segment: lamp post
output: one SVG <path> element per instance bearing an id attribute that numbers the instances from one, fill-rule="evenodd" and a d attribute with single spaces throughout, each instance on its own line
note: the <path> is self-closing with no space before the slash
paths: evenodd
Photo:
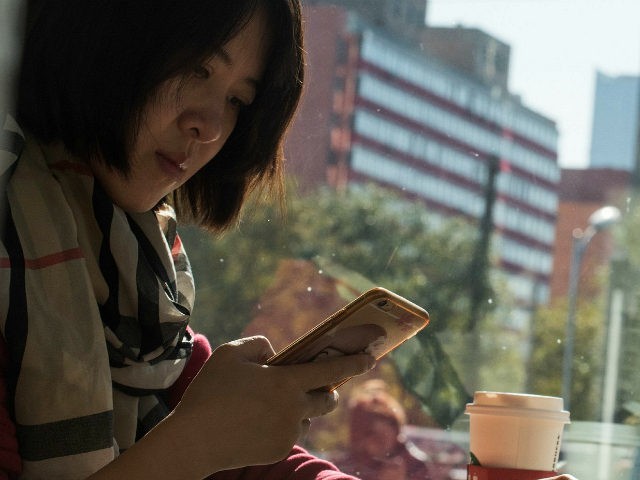
<path id="1" fill-rule="evenodd" d="M 575 339 L 576 307 L 577 303 L 579 278 L 583 257 L 587 247 L 591 240 L 598 232 L 606 229 L 619 221 L 621 215 L 619 210 L 612 206 L 604 206 L 591 214 L 588 220 L 589 226 L 583 231 L 577 227 L 572 233 L 572 253 L 569 276 L 568 293 L 568 308 L 563 356 L 562 375 L 562 396 L 564 400 L 564 408 L 569 411 L 571 404 L 572 362 Z"/>

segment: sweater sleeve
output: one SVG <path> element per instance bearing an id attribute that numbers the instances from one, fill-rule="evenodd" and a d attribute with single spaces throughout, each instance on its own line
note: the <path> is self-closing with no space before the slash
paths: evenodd
<path id="1" fill-rule="evenodd" d="M 0 335 L 0 480 L 3 480 L 17 477 L 21 472 L 22 467 L 21 458 L 19 454 L 15 425 L 10 414 L 8 404 L 9 401 L 7 383 L 7 373 L 9 360 L 7 346 L 4 339 Z"/>
<path id="2" fill-rule="evenodd" d="M 208 340 L 204 335 L 195 333 L 189 328 L 189 332 L 193 337 L 193 350 L 180 376 L 167 391 L 167 402 L 170 409 L 174 409 L 181 398 L 185 390 L 190 383 L 202 367 L 212 353 L 212 349 Z"/>
<path id="3" fill-rule="evenodd" d="M 298 446 L 294 446 L 288 457 L 281 461 L 271 465 L 248 467 L 220 472 L 210 477 L 210 480 L 340 480 L 357 480 L 356 478 L 341 472 L 331 463 L 314 456 Z M 191 332 L 194 340 L 192 354 L 180 377 L 168 391 L 168 402 L 171 408 L 175 408 L 186 388 L 213 352 L 210 344 L 205 336 Z"/>
<path id="4" fill-rule="evenodd" d="M 208 480 L 358 480 L 357 478 L 339 471 L 332 463 L 314 456 L 298 446 L 295 446 L 285 460 L 270 465 L 246 467 L 245 468 L 220 472 L 208 477 Z"/>

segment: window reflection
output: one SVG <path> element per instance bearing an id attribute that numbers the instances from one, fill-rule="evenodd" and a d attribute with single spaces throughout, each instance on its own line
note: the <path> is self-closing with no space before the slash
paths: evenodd
<path id="1" fill-rule="evenodd" d="M 628 70 L 612 75 L 587 71 L 597 82 L 597 89 L 585 94 L 585 70 L 574 71 L 575 92 L 570 91 L 571 66 L 585 63 L 591 52 L 576 47 L 570 35 L 560 36 L 562 22 L 583 33 L 604 10 L 594 3 L 582 22 L 575 13 L 585 6 L 572 2 L 517 2 L 448 0 L 368 2 L 354 1 L 306 1 L 309 72 L 307 94 L 288 144 L 289 168 L 303 196 L 319 186 L 330 185 L 339 194 L 370 183 L 395 191 L 410 202 L 422 205 L 431 224 L 455 217 L 463 218 L 476 229 L 472 233 L 479 242 L 489 213 L 490 223 L 489 273 L 494 290 L 492 298 L 481 298 L 492 306 L 479 312 L 478 342 L 456 342 L 465 333 L 450 326 L 438 334 L 468 388 L 501 388 L 559 396 L 572 229 L 586 227 L 589 214 L 605 204 L 615 204 L 630 213 L 632 174 L 638 153 L 638 30 L 634 37 L 635 60 L 621 63 Z M 606 347 L 601 339 L 607 337 L 610 259 L 618 253 L 611 230 L 596 237 L 586 257 L 581 282 L 582 340 L 576 352 L 573 410 L 575 427 L 568 436 L 566 468 L 586 462 L 574 453 L 591 441 L 601 456 L 611 452 L 609 470 L 592 462 L 589 468 L 610 479 L 614 468 L 630 476 L 639 440 L 623 452 L 579 433 L 587 420 L 601 425 L 599 402 Z M 623 405 L 624 399 L 636 398 L 635 382 L 621 377 L 617 397 L 618 423 L 633 423 L 635 418 Z M 592 168 L 582 169 L 588 158 L 577 158 L 576 137 L 582 132 L 587 144 L 587 111 L 593 108 Z M 620 16 L 640 14 L 638 5 L 623 1 L 612 2 L 608 18 L 628 33 L 630 24 Z M 525 32 L 546 7 L 550 13 L 546 26 L 538 23 L 526 44 L 510 45 L 508 33 L 518 27 Z M 472 365 L 474 357 L 456 351 L 471 345 L 481 349 L 482 366 Z M 582 93 L 580 110 L 563 111 L 561 90 L 568 103 Z M 599 47 L 592 49 L 592 63 L 604 59 Z M 535 63 L 539 72 L 525 80 L 521 71 L 530 71 Z M 508 369 L 498 351 L 513 354 Z M 449 321 L 430 308 L 434 323 Z M 460 286 L 460 296 L 470 302 L 468 286 Z M 429 309 L 429 296 L 415 299 Z M 432 11 L 440 22 L 450 18 L 448 26 L 431 20 Z M 565 56 L 568 46 L 573 45 L 575 58 Z M 452 20 L 457 12 L 468 26 Z M 464 432 L 463 420 L 452 430 Z M 611 60 L 621 56 L 611 51 Z"/>

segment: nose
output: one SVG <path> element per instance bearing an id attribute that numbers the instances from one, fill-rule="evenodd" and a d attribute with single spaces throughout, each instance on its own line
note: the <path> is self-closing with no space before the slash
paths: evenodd
<path id="1" fill-rule="evenodd" d="M 210 143 L 219 139 L 222 133 L 222 111 L 216 108 L 206 107 L 203 105 L 196 108 L 187 109 L 181 112 L 178 118 L 178 124 L 183 133 L 199 143 Z"/>

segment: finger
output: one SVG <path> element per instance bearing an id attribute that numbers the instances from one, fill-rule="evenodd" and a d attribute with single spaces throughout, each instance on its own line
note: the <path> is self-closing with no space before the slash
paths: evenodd
<path id="1" fill-rule="evenodd" d="M 332 411 L 337 407 L 339 396 L 336 391 L 327 392 L 325 391 L 313 391 L 306 394 L 307 398 L 307 407 L 303 414 L 304 415 L 311 418 L 324 415 Z"/>
<path id="2" fill-rule="evenodd" d="M 347 378 L 365 373 L 375 366 L 375 358 L 367 354 L 355 354 L 328 358 L 320 362 L 306 363 L 302 364 L 292 365 L 285 367 L 291 369 L 290 374 L 295 376 L 299 379 L 301 387 L 306 391 L 311 391 L 329 385 L 337 383 Z"/>
<path id="3" fill-rule="evenodd" d="M 233 351 L 240 355 L 245 359 L 254 362 L 263 364 L 269 358 L 275 354 L 275 352 L 271 344 L 267 338 L 263 336 L 253 336 L 235 340 L 223 345 L 233 349 Z"/>

